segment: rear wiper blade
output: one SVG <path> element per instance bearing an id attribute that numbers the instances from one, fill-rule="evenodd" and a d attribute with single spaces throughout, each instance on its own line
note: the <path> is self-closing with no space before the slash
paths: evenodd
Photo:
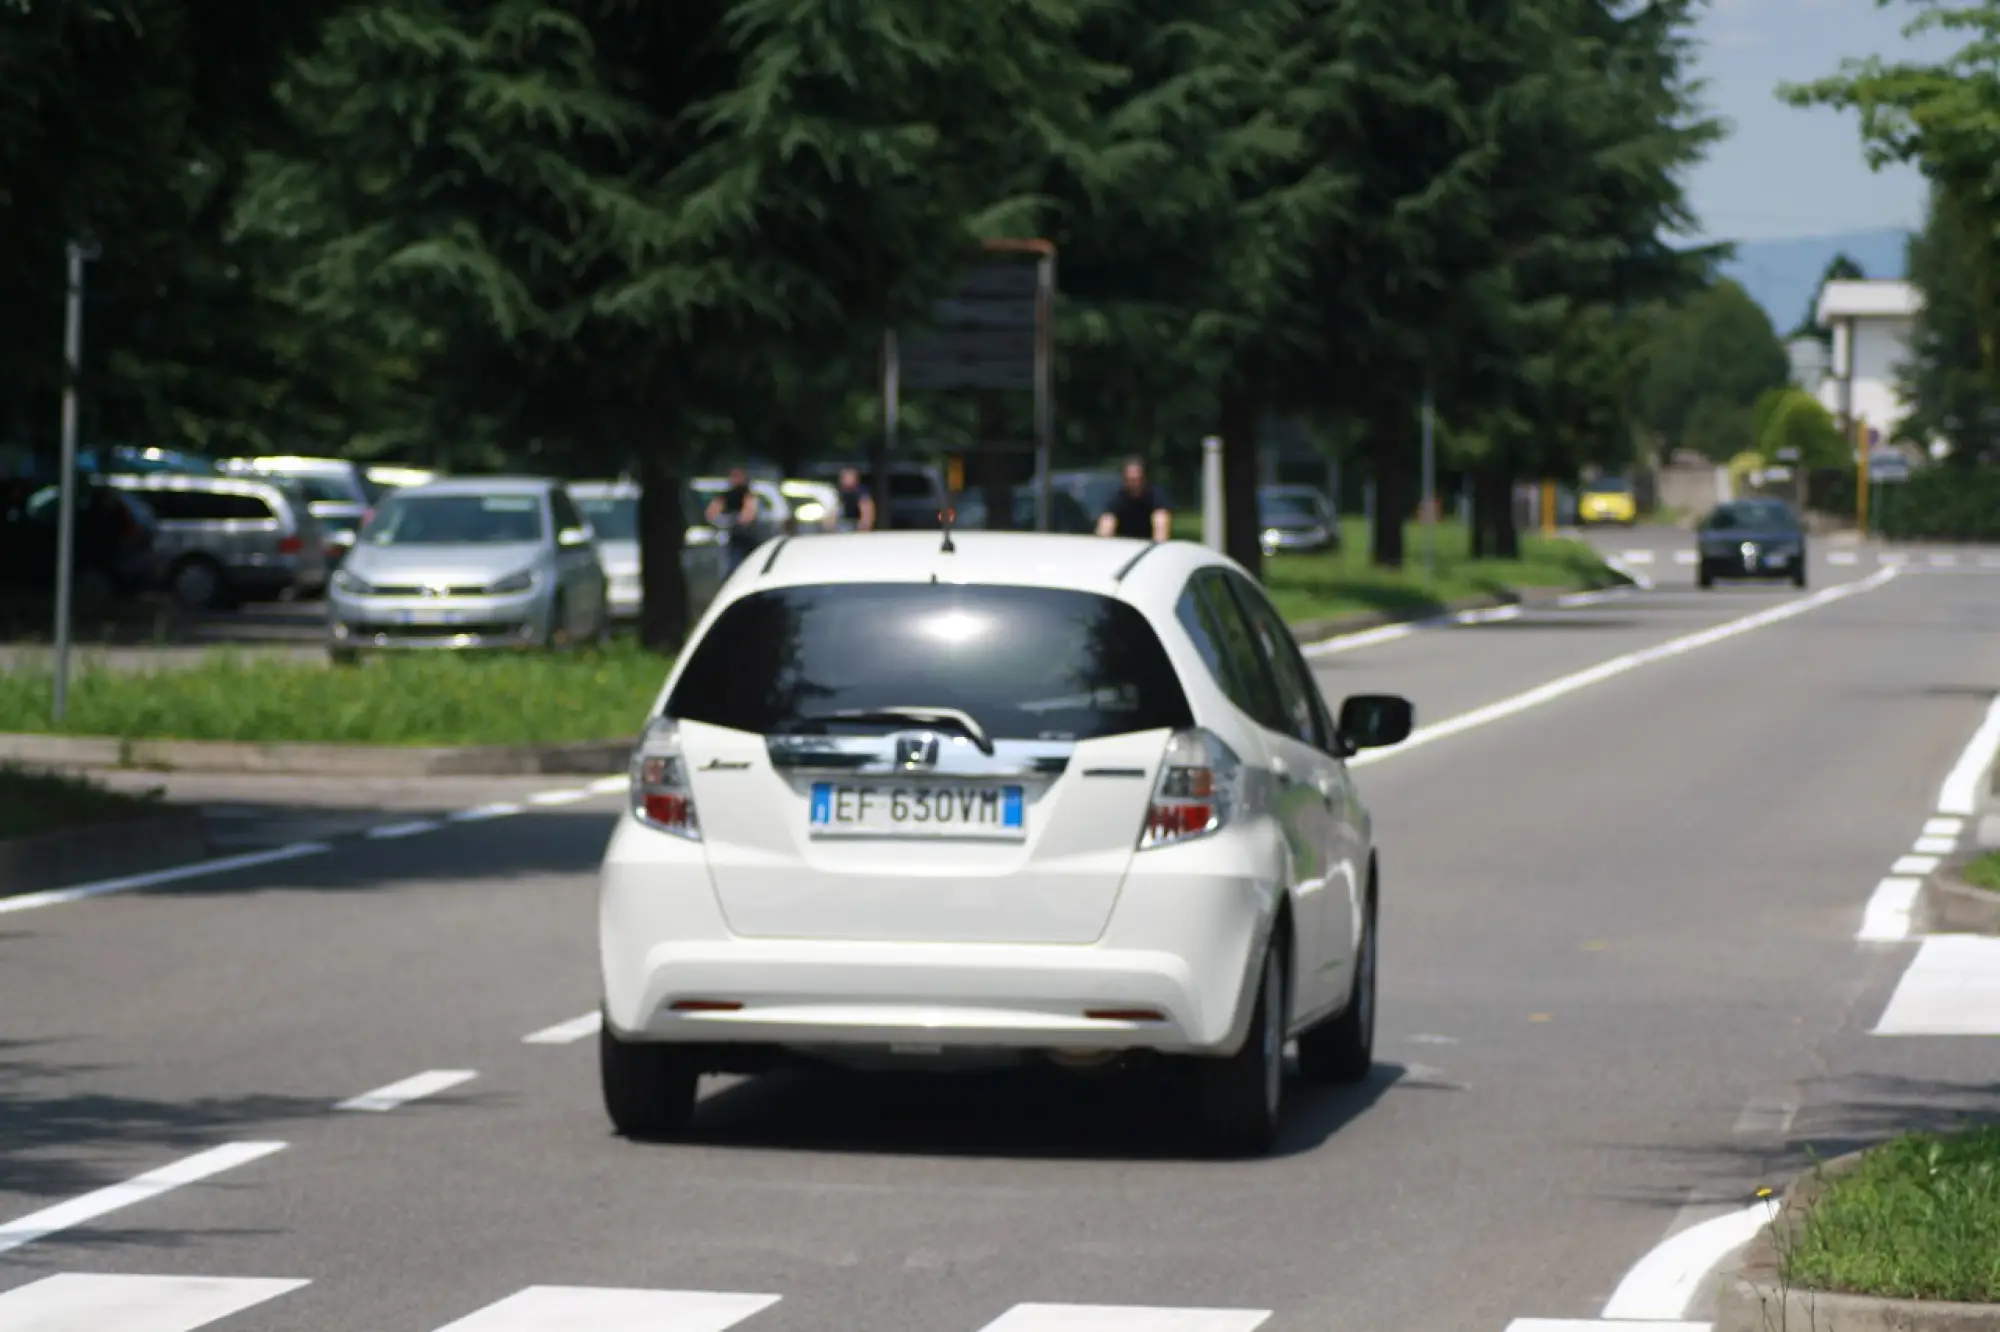
<path id="1" fill-rule="evenodd" d="M 987 756 L 994 755 L 994 746 L 983 726 L 969 713 L 955 708 L 923 706 L 890 706 L 839 710 L 801 719 L 811 721 L 830 720 L 884 723 L 911 722 L 922 725 L 954 727 L 963 733 Z"/>

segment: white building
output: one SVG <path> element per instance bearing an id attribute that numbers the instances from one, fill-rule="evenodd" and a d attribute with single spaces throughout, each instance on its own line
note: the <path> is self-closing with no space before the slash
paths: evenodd
<path id="1" fill-rule="evenodd" d="M 1897 367 L 1908 358 L 1914 320 L 1921 307 L 1921 295 L 1912 283 L 1899 280 L 1835 280 L 1823 284 L 1816 307 L 1815 322 L 1833 333 L 1830 366 L 1815 390 L 1817 398 L 1847 431 L 1857 417 L 1888 442 L 1911 409 L 1896 390 Z"/>

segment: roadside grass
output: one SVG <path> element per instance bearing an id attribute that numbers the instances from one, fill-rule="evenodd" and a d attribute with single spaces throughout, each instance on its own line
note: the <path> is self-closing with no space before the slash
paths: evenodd
<path id="1" fill-rule="evenodd" d="M 2000 892 L 2000 850 L 1986 852 L 1965 863 L 1958 871 L 1961 878 L 1970 885 L 1994 892 Z"/>
<path id="2" fill-rule="evenodd" d="M 670 663 L 624 639 L 602 648 L 566 654 L 465 655 L 428 652 L 366 660 L 352 670 L 218 651 L 198 663 L 141 671 L 86 666 L 71 682 L 69 715 L 62 733 L 129 738 L 404 745 L 540 744 L 619 739 L 636 735 Z M 0 674 L 0 732 L 49 732 L 51 680 L 46 669 L 20 667 Z"/>
<path id="3" fill-rule="evenodd" d="M 132 794 L 113 791 L 82 777 L 33 770 L 10 764 L 0 764 L 0 841 L 84 825 L 113 822 L 152 815 L 162 809 L 160 791 Z"/>
<path id="4" fill-rule="evenodd" d="M 1852 1173 L 1829 1179 L 1784 1257 L 1785 1279 L 1797 1288 L 1888 1297 L 1976 1303 L 2000 1303 L 2000 1124 L 1948 1135 L 1912 1134 L 1872 1150 Z"/>

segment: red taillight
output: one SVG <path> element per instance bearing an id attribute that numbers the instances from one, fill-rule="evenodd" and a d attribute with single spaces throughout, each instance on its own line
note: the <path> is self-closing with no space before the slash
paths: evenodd
<path id="1" fill-rule="evenodd" d="M 304 545 L 303 539 L 295 535 L 281 538 L 278 544 L 278 551 L 283 554 L 297 554 L 302 552 Z"/>
<path id="2" fill-rule="evenodd" d="M 645 826 L 692 840 L 700 840 L 700 831 L 693 796 L 686 779 L 686 767 L 679 748 L 677 724 L 664 718 L 651 721 L 635 752 L 631 768 L 631 806 L 636 819 Z"/>
<path id="3" fill-rule="evenodd" d="M 1239 760 L 1222 740 L 1204 729 L 1177 732 L 1168 742 L 1162 768 L 1138 843 L 1141 849 L 1179 842 L 1214 832 L 1231 818 L 1238 784 Z"/>

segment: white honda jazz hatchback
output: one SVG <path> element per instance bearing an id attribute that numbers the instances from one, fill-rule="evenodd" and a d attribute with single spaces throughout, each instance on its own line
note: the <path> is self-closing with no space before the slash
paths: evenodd
<path id="1" fill-rule="evenodd" d="M 668 677 L 632 758 L 630 798 L 601 864 L 602 1093 L 614 1129 L 632 1138 L 671 1138 L 688 1125 L 702 1073 L 750 1073 L 796 1057 L 868 1065 L 907 1057 L 949 1065 L 997 1059 L 1081 1066 L 1165 1056 L 1182 1073 L 1194 1121 L 1212 1150 L 1266 1152 L 1279 1129 L 1287 1040 L 1297 1038 L 1300 1073 L 1321 1082 L 1359 1080 L 1372 1065 L 1380 873 L 1368 819 L 1343 758 L 1407 736 L 1413 709 L 1398 696 L 1353 696 L 1334 718 L 1273 604 L 1241 567 L 1199 545 L 1024 533 L 862 533 L 767 542 L 723 585 Z"/>

